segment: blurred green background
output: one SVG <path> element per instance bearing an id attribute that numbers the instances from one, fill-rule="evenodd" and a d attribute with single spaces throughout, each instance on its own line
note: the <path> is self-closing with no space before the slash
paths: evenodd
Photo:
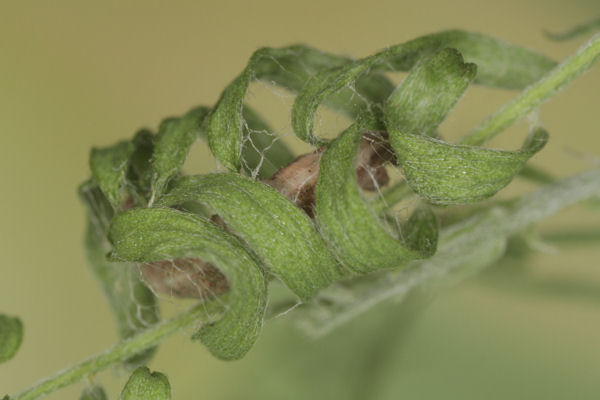
<path id="1" fill-rule="evenodd" d="M 88 176 L 88 149 L 128 138 L 141 126 L 155 128 L 161 119 L 200 104 L 213 104 L 226 84 L 242 69 L 251 53 L 260 46 L 277 46 L 301 42 L 329 51 L 359 57 L 426 33 L 451 28 L 479 31 L 540 51 L 558 60 L 573 52 L 585 39 L 553 44 L 542 36 L 543 29 L 562 30 L 600 15 L 599 1 L 512 0 L 485 2 L 473 0 L 369 1 L 335 1 L 331 0 L 230 2 L 172 1 L 0 1 L 0 169 L 3 183 L 0 198 L 0 312 L 22 317 L 26 328 L 24 343 L 16 358 L 0 367 L 0 394 L 14 393 L 40 379 L 109 346 L 117 340 L 112 319 L 101 292 L 86 268 L 83 251 L 84 212 L 75 195 L 76 186 Z M 176 399 L 400 399 L 600 399 L 600 245 L 568 245 L 530 257 L 526 274 L 503 276 L 491 273 L 402 308 L 394 304 L 382 306 L 325 338 L 314 342 L 293 329 L 285 318 L 268 323 L 255 349 L 242 362 L 226 363 L 214 360 L 201 345 L 180 334 L 164 343 L 150 367 L 168 374 Z M 594 69 L 542 108 L 541 117 L 552 136 L 549 145 L 532 161 L 562 177 L 585 168 L 600 158 L 600 137 L 597 126 L 600 97 L 600 68 Z M 473 87 L 441 129 L 449 137 L 457 137 L 516 94 Z M 290 133 L 287 110 L 293 98 L 258 84 L 250 97 L 271 118 L 277 130 Z M 600 212 L 577 207 L 542 223 L 541 232 L 600 226 Z M 127 376 L 124 372 L 108 372 L 95 377 L 115 399 Z M 524 123 L 508 130 L 493 144 L 515 148 L 527 132 Z M 200 145 L 188 170 L 213 170 L 215 163 Z M 77 399 L 85 382 L 46 397 L 50 399 Z M 532 187 L 518 182 L 510 186 L 507 193 L 515 193 Z M 166 314 L 183 306 L 164 300 Z"/>

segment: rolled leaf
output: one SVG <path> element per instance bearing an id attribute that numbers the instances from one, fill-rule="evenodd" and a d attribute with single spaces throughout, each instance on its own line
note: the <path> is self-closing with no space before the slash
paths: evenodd
<path id="1" fill-rule="evenodd" d="M 414 68 L 390 97 L 385 107 L 385 119 L 391 142 L 409 185 L 413 190 L 433 203 L 440 204 L 470 203 L 490 197 L 510 182 L 515 175 L 521 170 L 528 159 L 543 147 L 547 139 L 547 134 L 539 129 L 534 132 L 520 151 L 512 152 L 492 150 L 475 147 L 452 145 L 433 138 L 429 137 L 464 93 L 475 74 L 474 64 L 465 64 L 460 54 L 455 49 L 444 49 Z"/>
<path id="2" fill-rule="evenodd" d="M 134 150 L 134 145 L 129 141 L 122 141 L 112 146 L 103 148 L 92 148 L 90 156 L 90 168 L 94 179 L 114 209 L 120 209 L 121 199 L 121 190 L 123 186 L 130 156 Z"/>
<path id="3" fill-rule="evenodd" d="M 157 196 L 162 193 L 166 184 L 180 169 L 183 165 L 189 152 L 190 148 L 198 136 L 205 118 L 208 114 L 210 109 L 206 107 L 198 107 L 191 110 L 180 118 L 170 118 L 163 121 L 160 126 L 154 145 L 154 152 L 152 160 L 153 179 L 152 177 L 153 196 Z"/>
<path id="4" fill-rule="evenodd" d="M 548 139 L 548 133 L 543 128 L 536 128 L 529 136 L 522 148 L 516 151 L 506 151 L 451 144 L 427 136 L 409 134 L 397 131 L 390 131 L 390 140 L 408 183 L 412 190 L 433 203 L 442 205 L 471 203 L 488 198 L 507 185 L 533 155 L 543 148 Z"/>
<path id="5" fill-rule="evenodd" d="M 133 139 L 134 150 L 131 155 L 129 161 L 129 168 L 127 172 L 127 176 L 126 183 L 132 186 L 130 192 L 136 199 L 139 204 L 144 204 L 149 196 L 152 182 L 152 175 L 153 175 L 151 162 L 154 150 L 154 137 L 153 133 L 146 129 L 142 129 L 136 133 Z"/>
<path id="6" fill-rule="evenodd" d="M 236 174 L 227 173 L 183 177 L 174 182 L 171 190 L 160 200 L 159 205 L 170 206 L 189 201 L 197 201 L 209 207 L 223 219 L 229 229 L 244 240 L 260 258 L 270 272 L 280 278 L 301 300 L 308 300 L 320 290 L 342 276 L 344 273 L 317 232 L 310 218 L 292 203 L 272 188 L 264 184 Z"/>
<path id="7" fill-rule="evenodd" d="M 306 46 L 297 45 L 278 49 L 270 48 L 263 48 L 256 51 L 252 56 L 243 72 L 226 88 L 211 114 L 207 127 L 210 148 L 216 158 L 228 168 L 234 171 L 239 171 L 241 164 L 240 156 L 244 122 L 242 112 L 244 99 L 249 83 L 253 80 L 264 79 L 294 91 L 299 91 L 310 77 L 318 71 L 329 68 L 349 63 L 350 59 L 321 52 Z M 367 77 L 356 85 L 356 91 L 363 95 L 358 97 L 356 92 L 347 88 L 331 100 L 334 106 L 341 107 L 352 115 L 365 108 L 366 104 L 365 100 L 380 103 L 387 97 L 393 88 L 389 81 L 383 77 L 376 75 L 372 77 Z"/>
<path id="8" fill-rule="evenodd" d="M 308 143 L 321 144 L 326 142 L 313 134 L 314 116 L 319 105 L 332 95 L 345 88 L 350 87 L 361 77 L 374 71 L 407 71 L 420 61 L 447 47 L 459 49 L 466 61 L 476 63 L 479 70 L 474 82 L 489 86 L 512 89 L 521 89 L 534 82 L 557 64 L 545 57 L 536 53 L 484 35 L 454 30 L 424 36 L 402 44 L 390 47 L 376 54 L 339 67 L 323 71 L 312 77 L 299 94 L 295 101 L 292 112 L 292 126 L 297 136 Z"/>
<path id="9" fill-rule="evenodd" d="M 520 234 L 536 223 L 568 207 L 594 197 L 600 190 L 600 165 L 565 179 L 553 182 L 510 202 L 492 204 L 462 218 L 443 229 L 440 235 L 438 251 L 433 257 L 423 261 L 415 262 L 410 269 L 389 272 L 381 275 L 362 286 L 354 286 L 352 299 L 345 298 L 343 302 L 330 302 L 316 309 L 305 308 L 310 314 L 310 319 L 303 322 L 310 332 L 316 335 L 321 335 L 332 331 L 384 301 L 392 299 L 397 303 L 403 300 L 413 289 L 434 287 L 454 283 L 470 276 L 496 261 L 503 255 L 507 239 Z M 325 290 L 323 295 L 333 299 L 333 294 Z"/>
<path id="10" fill-rule="evenodd" d="M 23 340 L 23 325 L 21 321 L 18 317 L 11 317 L 0 313 L 0 363 L 2 363 L 12 359 L 18 350 Z"/>
<path id="11" fill-rule="evenodd" d="M 437 136 L 436 129 L 461 97 L 476 74 L 477 68 L 475 64 L 464 63 L 461 54 L 455 49 L 446 48 L 414 68 L 391 95 L 385 105 L 385 122 L 388 130 L 395 130 L 413 134 L 420 134 L 433 137 Z"/>
<path id="12" fill-rule="evenodd" d="M 211 325 L 202 327 L 196 335 L 216 357 L 227 360 L 242 358 L 253 345 L 261 328 L 266 302 L 266 282 L 258 263 L 245 249 L 240 240 L 224 231 L 209 221 L 195 215 L 165 208 L 129 210 L 118 215 L 113 219 L 109 231 L 109 237 L 113 247 L 112 259 L 137 262 L 150 262 L 189 257 L 198 257 L 218 268 L 227 278 L 230 289 L 230 300 L 228 309 L 223 318 Z"/>
<path id="13" fill-rule="evenodd" d="M 358 273 L 368 273 L 379 269 L 398 267 L 406 261 L 429 256 L 435 251 L 438 233 L 436 219 L 430 209 L 419 210 L 410 220 L 405 232 L 393 235 L 390 228 L 386 228 L 363 198 L 356 181 L 355 160 L 362 132 L 375 126 L 374 122 L 362 118 L 331 143 L 321 159 L 320 173 L 316 191 L 316 214 L 322 235 L 346 268 Z"/>
<path id="14" fill-rule="evenodd" d="M 139 367 L 133 372 L 125 386 L 120 396 L 120 400 L 171 400 L 171 388 L 168 380 L 166 376 L 159 372 L 152 372 L 146 367 Z"/>

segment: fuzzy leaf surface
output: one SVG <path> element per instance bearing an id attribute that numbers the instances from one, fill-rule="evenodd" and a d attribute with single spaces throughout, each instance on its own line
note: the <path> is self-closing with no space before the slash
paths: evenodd
<path id="1" fill-rule="evenodd" d="M 112 206 L 116 209 L 120 208 L 121 200 L 121 192 L 125 179 L 129 159 L 134 150 L 134 145 L 129 141 L 122 141 L 112 146 L 103 148 L 93 148 L 90 155 L 90 168 L 93 177 Z"/>
<path id="2" fill-rule="evenodd" d="M 274 189 L 264 184 L 237 174 L 226 173 L 184 177 L 174 182 L 172 189 L 160 201 L 161 205 L 170 206 L 189 201 L 197 201 L 209 207 L 223 219 L 228 227 L 237 235 L 243 239 L 260 258 L 268 270 L 279 278 L 302 300 L 307 300 L 315 295 L 317 291 L 327 286 L 336 279 L 344 275 L 339 265 L 328 250 L 308 216 Z"/>
<path id="3" fill-rule="evenodd" d="M 433 138 L 394 131 L 390 131 L 390 139 L 409 186 L 417 193 L 431 202 L 440 205 L 473 203 L 490 197 L 507 185 L 533 155 L 543 148 L 548 139 L 547 131 L 537 127 L 529 136 L 520 150 L 512 151 L 497 150 L 463 145 L 454 145 Z"/>
<path id="4" fill-rule="evenodd" d="M 395 130 L 407 133 L 437 137 L 436 129 L 450 111 L 460 99 L 476 75 L 477 71 L 477 65 L 470 63 L 464 63 L 462 55 L 455 49 L 446 48 L 437 53 L 414 68 L 390 96 L 385 105 L 385 123 L 388 130 Z"/>
<path id="5" fill-rule="evenodd" d="M 224 231 L 216 225 L 205 219 L 192 214 L 166 208 L 131 209 L 116 216 L 111 223 L 109 231 L 109 238 L 113 246 L 112 258 L 133 262 L 150 262 L 189 257 L 197 257 L 217 267 L 227 278 L 230 289 L 228 309 L 223 318 L 211 325 L 202 327 L 196 335 L 202 342 L 216 357 L 227 360 L 239 359 L 247 353 L 254 343 L 261 329 L 266 302 L 266 282 L 260 267 L 252 255 L 247 252 L 240 240 Z"/>
<path id="6" fill-rule="evenodd" d="M 530 136 L 521 150 L 512 152 L 486 149 L 480 147 L 453 145 L 431 137 L 437 127 L 464 93 L 476 72 L 475 64 L 465 64 L 460 54 L 455 49 L 444 49 L 415 67 L 390 97 L 385 107 L 385 120 L 391 143 L 409 185 L 415 192 L 436 204 L 450 204 L 475 202 L 491 196 L 508 184 L 523 167 L 526 161 L 544 146 L 547 140 L 547 133 L 541 129 L 536 129 Z"/>
<path id="7" fill-rule="evenodd" d="M 168 380 L 166 376 L 159 372 L 152 372 L 146 367 L 139 367 L 132 373 L 121 394 L 120 400 L 171 400 L 171 388 Z"/>
<path id="8" fill-rule="evenodd" d="M 350 63 L 351 59 L 325 53 L 304 45 L 294 45 L 282 48 L 261 48 L 254 53 L 242 73 L 225 89 L 210 116 L 207 127 L 210 148 L 216 158 L 232 171 L 239 171 L 241 167 L 241 145 L 243 136 L 244 118 L 242 114 L 244 98 L 251 80 L 265 80 L 296 92 L 302 89 L 309 78 L 317 72 L 325 69 Z M 394 87 L 386 78 L 376 74 L 360 81 L 355 85 L 355 89 L 347 88 L 332 98 L 330 104 L 352 115 L 364 108 L 368 102 L 382 103 Z"/>
<path id="9" fill-rule="evenodd" d="M 345 88 L 352 87 L 358 79 L 375 71 L 407 71 L 414 67 L 418 62 L 447 47 L 455 48 L 464 56 L 465 60 L 477 64 L 478 72 L 474 82 L 488 86 L 510 89 L 521 89 L 534 82 L 555 66 L 555 62 L 539 54 L 484 35 L 456 30 L 451 30 L 424 36 L 405 43 L 390 47 L 378 53 L 342 66 L 319 72 L 307 83 L 297 97 L 292 110 L 292 125 L 297 137 L 311 144 L 322 144 L 326 142 L 313 134 L 315 112 L 328 97 Z"/>
<path id="10" fill-rule="evenodd" d="M 13 358 L 21 345 L 23 338 L 23 325 L 21 321 L 18 317 L 11 317 L 4 314 L 0 314 L 0 363 L 3 363 Z"/>
<path id="11" fill-rule="evenodd" d="M 192 145 L 198 136 L 204 119 L 208 114 L 210 109 L 206 107 L 198 107 L 191 110 L 180 118 L 170 118 L 163 121 L 160 126 L 155 140 L 152 164 L 153 174 L 152 184 L 155 195 L 160 195 L 163 191 L 166 184 L 180 169 L 183 165 L 186 159 Z"/>
<path id="12" fill-rule="evenodd" d="M 362 132 L 369 129 L 370 123 L 361 119 L 350 127 L 328 147 L 321 160 L 320 173 L 316 191 L 316 214 L 321 233 L 346 268 L 358 273 L 368 273 L 379 269 L 397 267 L 405 261 L 429 256 L 435 251 L 437 240 L 437 224 L 434 214 L 428 209 L 423 209 L 409 221 L 420 228 L 406 228 L 412 233 L 410 242 L 406 242 L 397 235 L 392 235 L 390 228 L 386 229 L 376 215 L 363 198 L 357 183 L 354 164 Z M 412 248 L 409 244 L 421 246 Z"/>

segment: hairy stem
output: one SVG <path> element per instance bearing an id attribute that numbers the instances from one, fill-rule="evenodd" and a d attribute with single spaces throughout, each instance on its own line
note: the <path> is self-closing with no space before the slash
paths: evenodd
<path id="1" fill-rule="evenodd" d="M 571 177 L 543 187 L 519 199 L 510 206 L 493 208 L 450 227 L 442 232 L 437 253 L 432 258 L 415 263 L 411 267 L 387 273 L 359 288 L 351 301 L 307 311 L 306 317 L 301 324 L 310 335 L 317 336 L 324 335 L 383 301 L 394 298 L 398 301 L 403 298 L 415 287 L 427 287 L 450 284 L 466 278 L 495 262 L 504 254 L 505 240 L 524 229 L 531 224 L 551 215 L 569 206 L 598 195 L 600 191 L 600 168 L 596 167 Z M 328 288 L 322 295 L 327 295 Z"/>
<path id="2" fill-rule="evenodd" d="M 188 328 L 195 327 L 209 323 L 219 319 L 223 311 L 222 303 L 215 301 L 199 304 L 178 315 L 115 345 L 107 350 L 80 363 L 70 367 L 22 392 L 11 399 L 18 400 L 32 400 L 48 394 L 76 382 L 89 375 L 96 373 L 130 358 L 144 350 L 154 346 L 175 333 Z"/>
<path id="3" fill-rule="evenodd" d="M 480 145 L 488 141 L 512 124 L 535 109 L 571 81 L 589 69 L 600 57 L 600 34 L 592 38 L 573 55 L 565 60 L 536 83 L 529 87 L 516 98 L 507 104 L 497 112 L 484 121 L 470 133 L 461 139 L 461 143 L 467 145 Z"/>

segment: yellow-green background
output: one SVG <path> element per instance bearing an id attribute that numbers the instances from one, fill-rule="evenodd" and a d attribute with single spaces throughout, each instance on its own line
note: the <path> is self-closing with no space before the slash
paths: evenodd
<path id="1" fill-rule="evenodd" d="M 182 113 L 196 104 L 214 104 L 224 86 L 242 69 L 255 48 L 302 42 L 327 50 L 359 57 L 428 32 L 457 27 L 491 34 L 561 59 L 576 49 L 583 39 L 558 44 L 547 41 L 541 33 L 544 28 L 559 30 L 600 15 L 599 1 L 502 0 L 338 1 L 327 0 L 230 2 L 226 1 L 0 1 L 0 312 L 21 316 L 27 329 L 22 347 L 15 359 L 0 366 L 0 394 L 13 393 L 46 376 L 110 345 L 118 338 L 101 292 L 86 269 L 81 242 L 85 215 L 75 195 L 76 185 L 88 176 L 87 157 L 91 146 L 108 144 L 131 135 L 140 126 L 155 127 L 162 117 Z M 439 295 L 415 320 L 396 315 L 394 307 L 376 311 L 320 342 L 310 342 L 280 321 L 268 324 L 257 346 L 242 362 L 226 363 L 214 360 L 199 343 L 190 343 L 183 334 L 164 343 L 150 367 L 168 373 L 176 399 L 284 399 L 286 391 L 300 398 L 364 398 L 455 399 L 600 399 L 600 297 L 571 295 L 538 295 L 471 280 Z M 598 118 L 600 99 L 600 69 L 596 68 L 543 107 L 541 115 L 552 136 L 549 146 L 533 161 L 563 177 L 598 161 L 600 150 Z M 531 260 L 535 277 L 578 281 L 600 295 L 600 251 L 597 245 L 563 247 L 556 253 L 540 254 Z M 443 127 L 450 138 L 464 132 L 515 94 L 474 88 Z M 600 225 L 599 211 L 575 209 L 543 223 L 544 230 Z M 291 99 L 278 99 L 260 85 L 254 91 L 258 102 L 280 112 Z M 126 376 L 108 372 L 98 376 L 114 399 Z M 500 146 L 516 146 L 526 133 L 522 124 L 494 143 Z M 76 399 L 83 386 L 79 384 L 47 397 L 51 399 Z M 215 166 L 203 150 L 192 153 L 201 160 L 193 165 Z M 277 128 L 289 127 L 284 115 L 275 118 Z M 382 352 L 375 349 L 379 339 L 387 343 Z M 508 190 L 529 189 L 520 183 Z M 360 367 L 369 362 L 367 373 Z"/>

